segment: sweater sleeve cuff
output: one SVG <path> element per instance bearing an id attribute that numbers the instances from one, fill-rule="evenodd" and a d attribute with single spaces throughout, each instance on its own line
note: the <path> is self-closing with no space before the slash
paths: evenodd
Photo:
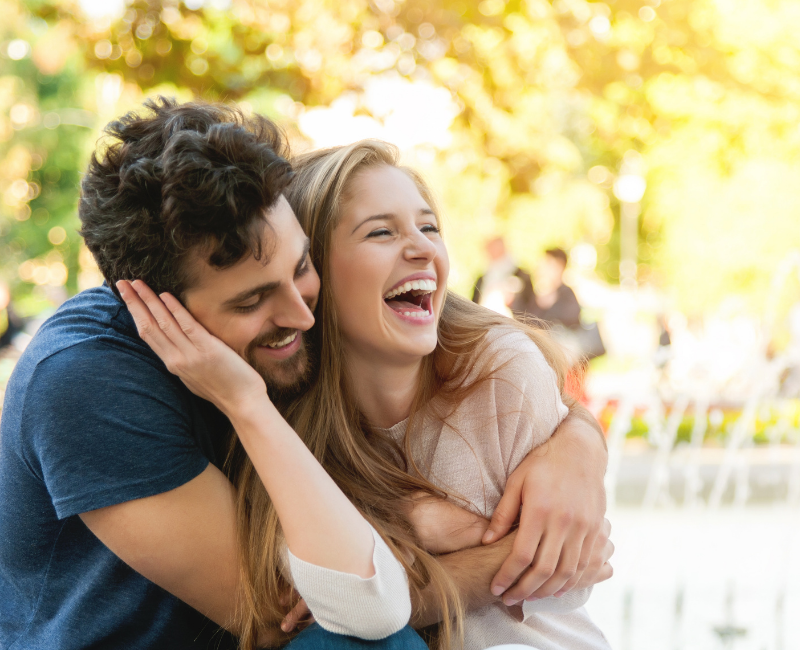
<path id="1" fill-rule="evenodd" d="M 317 623 L 324 629 L 332 633 L 372 640 L 382 639 L 401 630 L 408 623 L 411 613 L 411 604 L 406 572 L 377 532 L 370 526 L 374 540 L 373 561 L 375 573 L 372 577 L 365 579 L 356 575 L 313 565 L 298 558 L 287 549 L 289 567 L 295 587 L 307 604 Z"/>
<path id="2" fill-rule="evenodd" d="M 523 601 L 523 621 L 527 620 L 532 614 L 544 612 L 565 613 L 579 608 L 585 605 L 591 595 L 592 586 L 585 589 L 571 591 L 558 598 L 553 596 L 534 601 Z"/>

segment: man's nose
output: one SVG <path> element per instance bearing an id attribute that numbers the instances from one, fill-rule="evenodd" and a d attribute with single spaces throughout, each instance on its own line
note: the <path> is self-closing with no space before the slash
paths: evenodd
<path id="1" fill-rule="evenodd" d="M 281 302 L 281 308 L 273 317 L 274 324 L 279 327 L 289 329 L 296 329 L 302 331 L 306 331 L 314 325 L 315 319 L 312 311 L 312 307 L 316 301 L 304 296 L 295 284 L 287 287 L 286 294 Z"/>

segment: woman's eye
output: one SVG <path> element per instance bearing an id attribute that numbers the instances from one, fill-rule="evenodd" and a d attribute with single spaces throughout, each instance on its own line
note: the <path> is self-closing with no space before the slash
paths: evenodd
<path id="1" fill-rule="evenodd" d="M 440 229 L 435 225 L 431 224 L 427 224 L 421 228 L 421 232 L 426 233 L 439 233 Z"/>
<path id="2" fill-rule="evenodd" d="M 386 228 L 381 228 L 370 232 L 367 236 L 371 238 L 374 237 L 386 236 L 391 234 L 390 230 Z"/>

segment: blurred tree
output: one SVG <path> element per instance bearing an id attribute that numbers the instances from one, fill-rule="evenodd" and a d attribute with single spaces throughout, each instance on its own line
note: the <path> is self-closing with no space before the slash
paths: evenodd
<path id="1" fill-rule="evenodd" d="M 65 285 L 70 292 L 95 280 L 89 255 L 81 254 L 75 212 L 79 175 L 103 123 L 154 93 L 232 101 L 283 120 L 303 147 L 302 123 L 310 108 L 348 98 L 352 120 L 367 117 L 388 124 L 390 110 L 364 98 L 377 91 L 385 104 L 395 100 L 372 84 L 377 79 L 406 79 L 447 89 L 458 110 L 447 145 L 417 147 L 411 158 L 431 176 L 448 211 L 455 286 L 465 291 L 480 268 L 483 237 L 505 231 L 518 258 L 531 265 L 544 246 L 588 241 L 598 248 L 598 272 L 611 281 L 617 280 L 619 208 L 611 188 L 627 151 L 639 152 L 644 160 L 648 185 L 640 227 L 640 279 L 676 289 L 681 306 L 698 311 L 732 290 L 747 292 L 757 302 L 776 264 L 789 248 L 799 244 L 795 222 L 800 195 L 790 179 L 797 173 L 800 142 L 800 57 L 794 41 L 800 22 L 798 4 L 789 0 L 667 0 L 588 2 L 581 0 L 403 0 L 245 0 L 131 1 L 126 3 L 30 1 L 26 5 L 0 0 L 5 19 L 0 29 L 0 152 L 2 207 L 0 219 L 0 271 L 33 312 L 48 298 L 46 288 Z M 86 15 L 99 8 L 107 13 L 119 5 L 118 17 Z"/>

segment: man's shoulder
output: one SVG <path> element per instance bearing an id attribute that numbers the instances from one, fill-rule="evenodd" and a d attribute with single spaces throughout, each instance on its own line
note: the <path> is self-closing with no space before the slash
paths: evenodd
<path id="1" fill-rule="evenodd" d="M 6 405 L 20 412 L 29 394 L 34 393 L 38 399 L 56 399 L 60 394 L 84 395 L 84 399 L 103 400 L 116 381 L 139 381 L 145 390 L 161 390 L 176 383 L 175 378 L 170 375 L 160 360 L 139 337 L 129 313 L 107 287 L 103 286 L 83 292 L 65 303 L 43 324 L 19 359 L 6 391 Z M 93 392 L 102 388 L 103 394 Z"/>

